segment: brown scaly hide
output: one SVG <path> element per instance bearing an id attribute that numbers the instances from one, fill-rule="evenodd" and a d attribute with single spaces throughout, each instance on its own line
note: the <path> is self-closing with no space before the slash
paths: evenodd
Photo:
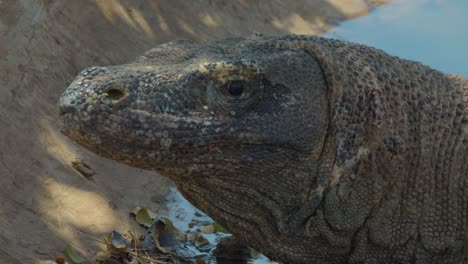
<path id="1" fill-rule="evenodd" d="M 247 38 L 231 38 L 202 44 L 191 41 L 173 41 L 151 50 L 131 64 L 108 67 L 96 67 L 83 71 L 64 93 L 59 104 L 67 135 L 94 152 L 137 167 L 155 170 L 173 179 L 185 197 L 251 246 L 270 257 L 288 263 L 462 263 L 466 232 L 468 192 L 467 179 L 466 104 L 468 81 L 462 77 L 444 74 L 419 63 L 400 59 L 366 46 L 322 38 L 292 35 L 274 38 L 258 35 Z M 226 79 L 229 83 L 241 80 L 247 91 L 236 99 L 227 92 Z M 121 95 L 106 103 L 112 90 Z"/>
<path id="2" fill-rule="evenodd" d="M 466 242 L 468 190 L 467 161 L 467 102 L 468 80 L 460 76 L 447 75 L 418 63 L 390 56 L 382 51 L 361 45 L 318 38 L 296 37 L 279 39 L 277 46 L 301 48 L 319 60 L 326 75 L 332 112 L 330 132 L 331 146 L 336 147 L 336 157 L 323 207 L 316 216 L 308 219 L 306 232 L 310 235 L 327 233 L 327 240 L 339 244 L 344 242 L 343 235 L 349 237 L 345 244 L 351 245 L 349 261 L 353 263 L 417 263 L 462 263 L 463 247 Z M 326 221 L 332 231 L 321 230 Z"/>

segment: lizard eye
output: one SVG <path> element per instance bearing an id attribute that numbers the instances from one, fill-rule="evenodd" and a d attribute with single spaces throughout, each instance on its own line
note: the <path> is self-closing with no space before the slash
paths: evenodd
<path id="1" fill-rule="evenodd" d="M 230 94 L 231 95 L 237 97 L 241 95 L 244 91 L 244 81 L 238 80 L 233 80 L 235 81 L 230 81 L 227 83 L 227 87 Z"/>

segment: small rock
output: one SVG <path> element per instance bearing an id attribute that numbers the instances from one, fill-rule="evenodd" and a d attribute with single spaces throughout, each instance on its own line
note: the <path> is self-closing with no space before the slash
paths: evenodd
<path id="1" fill-rule="evenodd" d="M 213 252 L 213 254 L 217 259 L 228 260 L 243 260 L 247 261 L 247 260 L 251 259 L 251 251 L 249 247 L 243 242 L 239 240 L 232 236 L 228 237 L 222 238 L 219 242 L 216 248 Z"/>
<path id="2" fill-rule="evenodd" d="M 88 178 L 96 174 L 96 172 L 82 159 L 75 159 L 75 160 L 71 162 L 73 168 L 75 169 L 81 174 L 85 177 Z"/>
<path id="3" fill-rule="evenodd" d="M 210 225 L 206 225 L 198 227 L 198 228 L 202 233 L 207 234 L 211 234 L 215 232 L 215 228 L 214 228 L 213 224 L 208 224 Z"/>

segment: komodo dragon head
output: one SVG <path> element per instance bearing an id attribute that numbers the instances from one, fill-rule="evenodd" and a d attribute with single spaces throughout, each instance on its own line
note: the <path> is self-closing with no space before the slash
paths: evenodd
<path id="1" fill-rule="evenodd" d="M 244 239 L 267 245 L 280 243 L 275 239 L 289 228 L 289 221 L 312 195 L 311 190 L 319 188 L 320 168 L 329 117 L 325 78 L 317 61 L 303 50 L 278 48 L 268 43 L 249 42 L 241 39 L 230 39 L 220 42 L 201 44 L 184 40 L 167 43 L 152 49 L 130 64 L 106 67 L 92 67 L 81 72 L 61 97 L 59 105 L 65 134 L 92 151 L 104 156 L 136 167 L 153 170 L 174 180 L 179 189 L 188 200 Z"/>
<path id="2" fill-rule="evenodd" d="M 392 215 L 370 218 L 371 209 L 381 202 L 385 179 L 375 173 L 397 168 L 406 158 L 398 159 L 398 137 L 381 140 L 388 129 L 384 124 L 385 104 L 390 101 L 382 96 L 385 85 L 378 83 L 385 78 L 396 82 L 392 76 L 405 64 L 379 51 L 358 45 L 312 37 L 293 36 L 273 37 L 254 36 L 249 38 L 233 38 L 202 44 L 185 40 L 169 42 L 150 50 L 135 61 L 125 65 L 89 68 L 81 72 L 60 98 L 59 109 L 66 135 L 97 154 L 136 167 L 155 171 L 174 180 L 182 194 L 191 202 L 248 244 L 272 258 L 294 263 L 343 263 L 353 253 L 357 260 L 369 258 L 370 243 L 377 245 L 375 256 L 387 258 L 380 248 L 390 247 L 388 238 L 378 233 L 393 227 L 385 222 Z M 380 142 L 389 142 L 378 154 L 389 159 L 380 161 L 372 155 Z M 420 74 L 428 69 L 417 64 L 414 71 Z M 395 102 L 401 105 L 404 99 L 394 97 Z M 377 222 L 363 228 L 367 220 Z M 410 70 L 401 70 L 401 75 Z"/>

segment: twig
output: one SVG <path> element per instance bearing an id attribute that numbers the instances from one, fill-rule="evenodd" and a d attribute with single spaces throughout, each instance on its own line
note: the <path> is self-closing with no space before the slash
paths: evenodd
<path id="1" fill-rule="evenodd" d="M 71 244 L 77 248 L 91 255 L 93 255 L 93 252 L 90 251 L 83 248 L 76 243 L 75 243 L 71 241 L 67 242 L 70 244 Z M 91 263 L 91 261 L 89 257 L 87 256 L 85 256 L 86 260 L 90 263 Z"/>
<path id="2" fill-rule="evenodd" d="M 88 237 L 89 238 L 90 238 L 98 242 L 102 243 L 106 245 L 108 245 L 108 243 L 103 240 L 101 240 L 90 235 L 83 232 L 79 230 L 78 231 L 79 233 Z"/>
<path id="3" fill-rule="evenodd" d="M 151 257 L 141 256 L 138 254 L 131 251 L 128 251 L 126 252 L 137 257 L 139 257 L 150 261 L 154 261 L 158 264 L 171 264 L 168 262 L 160 261 Z"/>

